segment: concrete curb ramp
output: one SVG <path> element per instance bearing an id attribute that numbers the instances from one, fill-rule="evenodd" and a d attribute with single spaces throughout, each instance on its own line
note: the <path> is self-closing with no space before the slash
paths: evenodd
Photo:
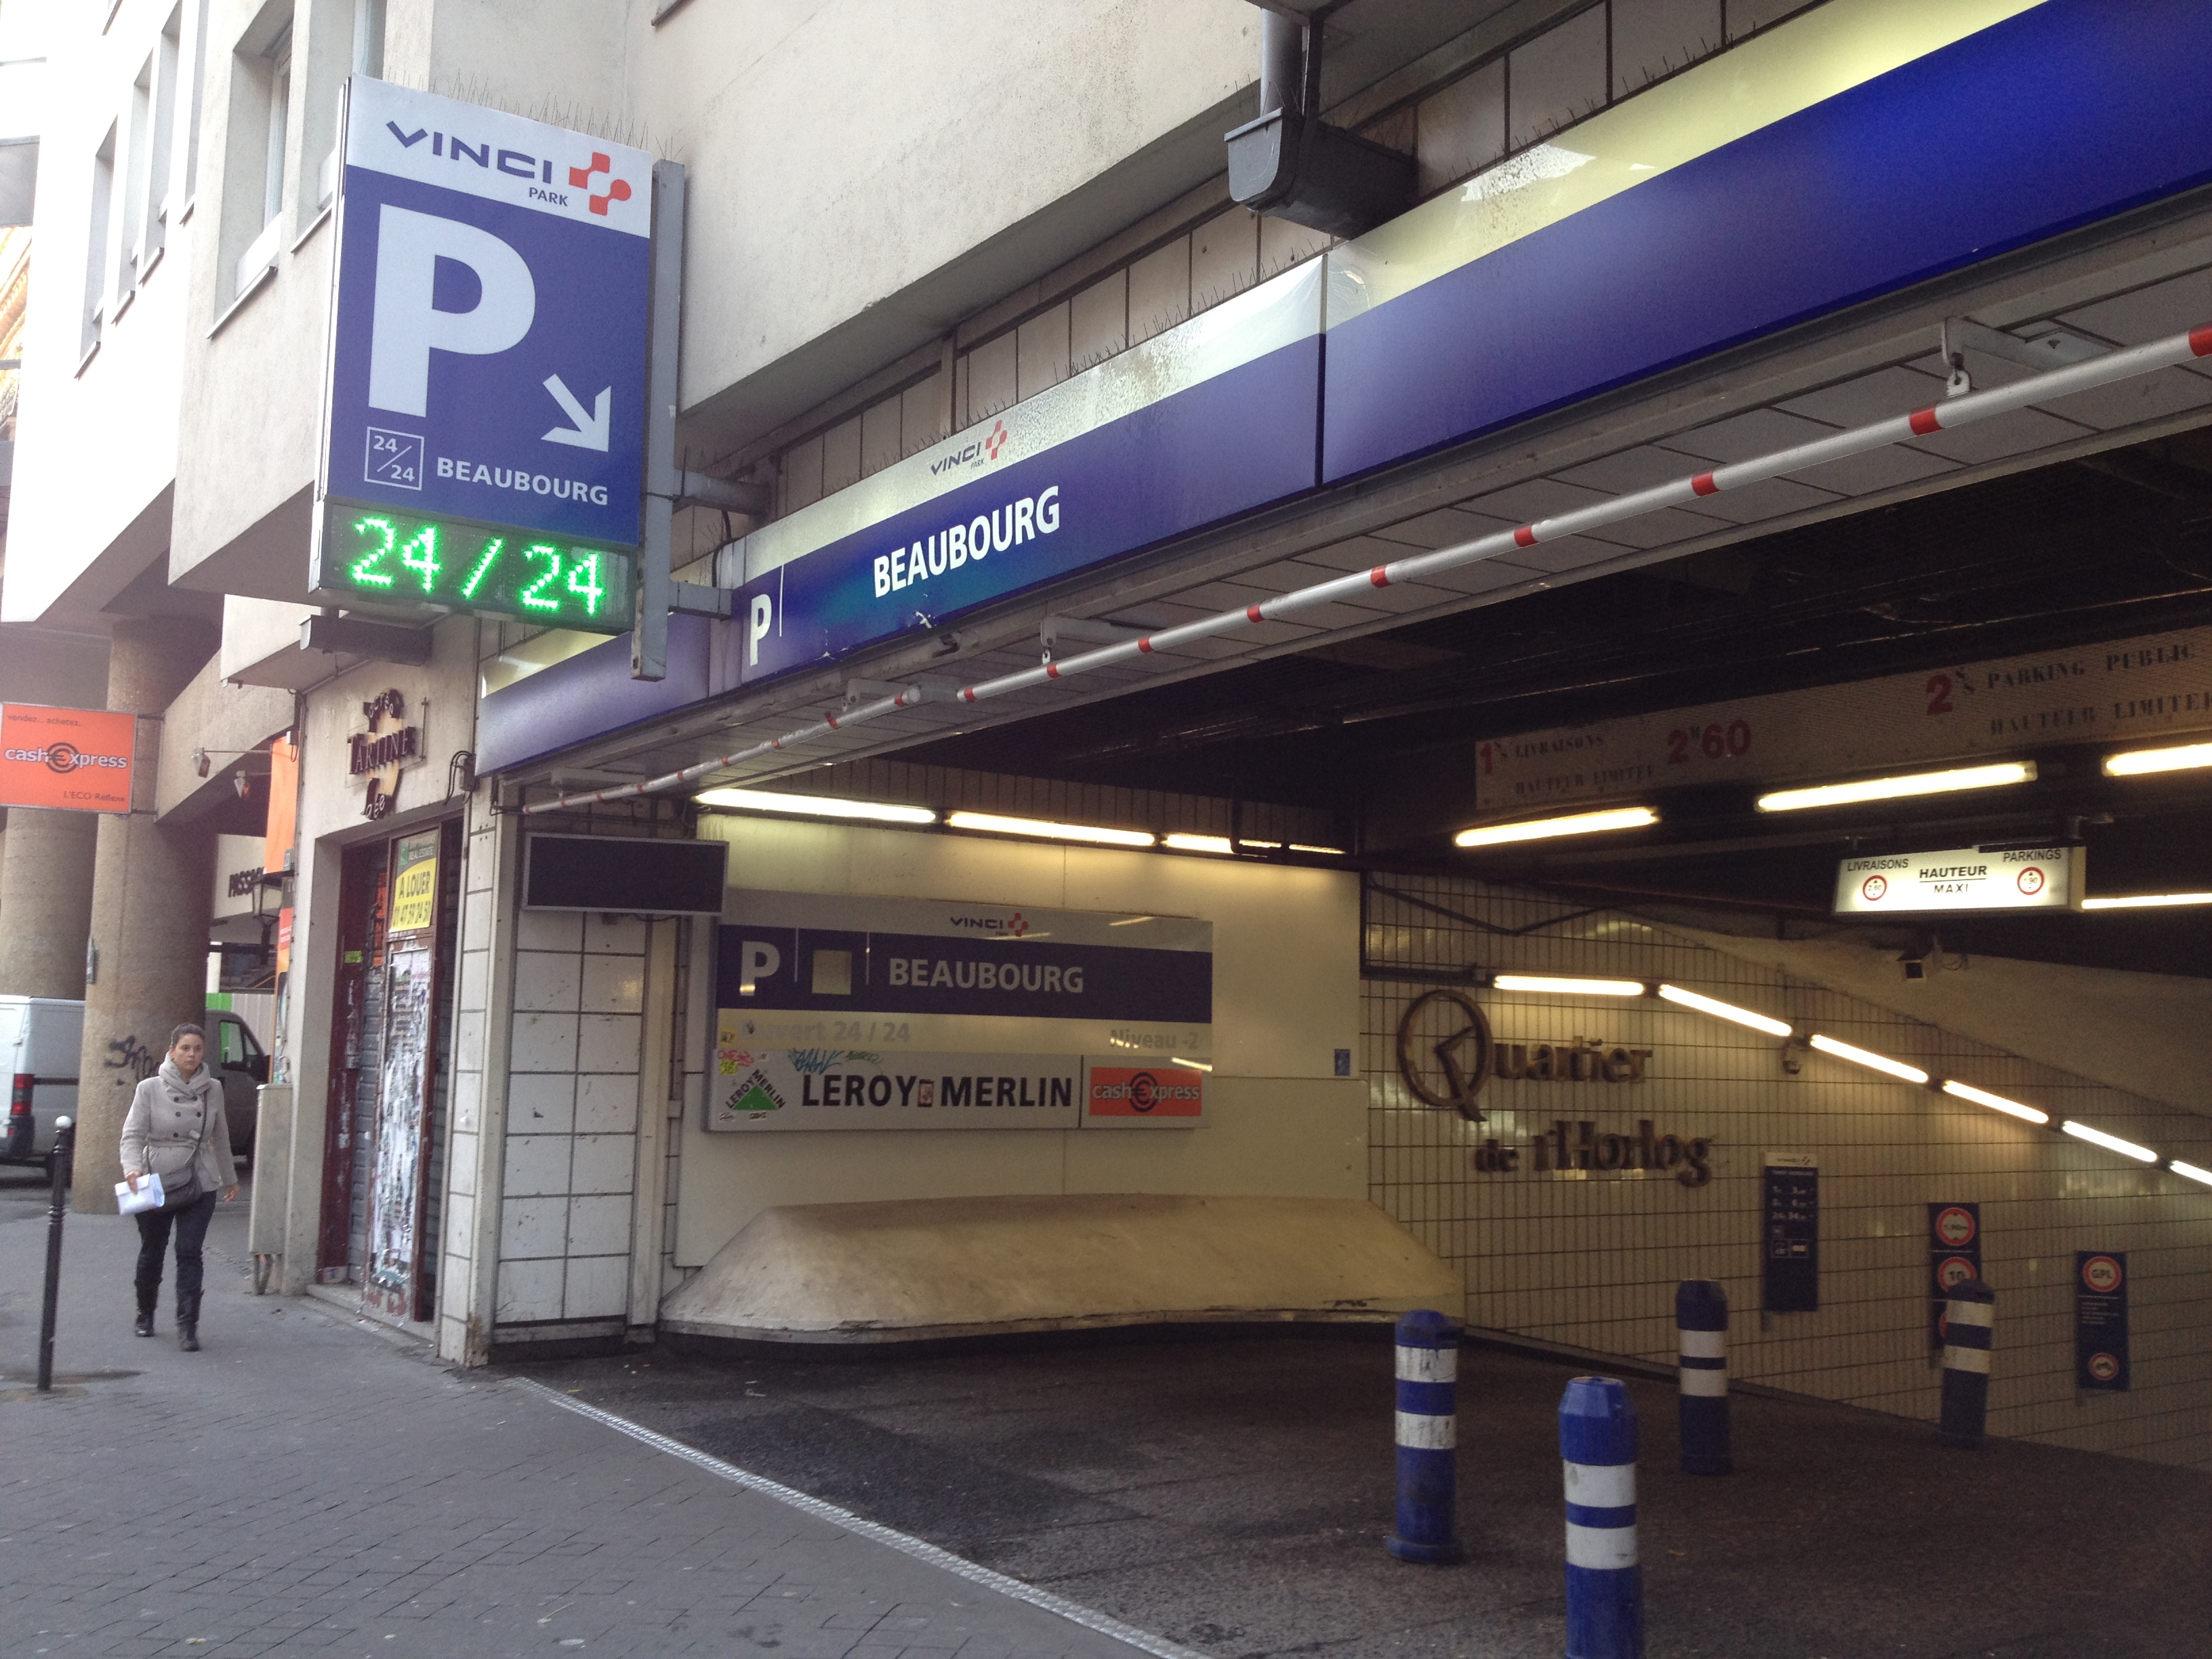
<path id="1" fill-rule="evenodd" d="M 700 1337 L 799 1342 L 883 1342 L 1156 1323 L 1378 1321 L 1419 1305 L 1459 1314 L 1463 1291 L 1454 1271 L 1370 1202 L 1343 1199 L 1109 1195 L 992 1197 L 795 1206 L 763 1212 L 661 1305 L 662 1329 Z"/>

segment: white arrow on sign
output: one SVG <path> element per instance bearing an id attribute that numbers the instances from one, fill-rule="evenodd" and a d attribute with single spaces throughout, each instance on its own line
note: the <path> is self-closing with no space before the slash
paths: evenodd
<path id="1" fill-rule="evenodd" d="M 592 410 L 588 412 L 557 374 L 546 378 L 543 385 L 558 404 L 572 426 L 555 428 L 543 434 L 543 441 L 602 452 L 609 450 L 611 386 L 599 390 Z"/>

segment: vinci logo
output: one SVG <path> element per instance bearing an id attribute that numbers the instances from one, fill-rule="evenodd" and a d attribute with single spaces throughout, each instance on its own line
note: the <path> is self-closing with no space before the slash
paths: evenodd
<path id="1" fill-rule="evenodd" d="M 587 206 L 592 214 L 605 216 L 611 202 L 630 200 L 632 193 L 631 185 L 624 179 L 611 177 L 611 160 L 606 153 L 594 151 L 588 167 L 569 167 L 568 179 L 570 186 L 587 191 Z M 593 179 L 601 173 L 610 174 L 604 194 L 592 190 Z"/>
<path id="2" fill-rule="evenodd" d="M 939 476 L 957 469 L 995 464 L 1010 441 L 1011 436 L 1002 420 L 994 420 L 992 430 L 982 438 L 970 441 L 954 452 L 933 460 L 930 465 L 931 474 Z"/>

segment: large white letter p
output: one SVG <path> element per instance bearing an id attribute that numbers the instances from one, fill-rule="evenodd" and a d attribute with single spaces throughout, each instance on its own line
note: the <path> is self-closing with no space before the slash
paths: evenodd
<path id="1" fill-rule="evenodd" d="M 429 356 L 433 349 L 480 356 L 504 351 L 524 339 L 535 316 L 535 288 L 527 263 L 509 244 L 476 226 L 386 204 L 380 210 L 368 401 L 374 408 L 418 416 L 426 416 Z M 476 307 L 465 312 L 434 308 L 435 268 L 441 258 L 465 265 L 477 276 L 481 290 Z"/>

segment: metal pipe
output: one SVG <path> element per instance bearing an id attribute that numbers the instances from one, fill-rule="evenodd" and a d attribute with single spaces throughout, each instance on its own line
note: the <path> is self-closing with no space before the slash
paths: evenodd
<path id="1" fill-rule="evenodd" d="M 1362 593 L 1488 560 L 1515 550 L 1562 539 L 1812 467 L 2005 415 L 2023 408 L 2212 356 L 2212 324 L 2132 349 L 2121 350 L 1738 463 L 1722 466 L 1577 510 L 1374 567 L 1263 601 L 964 687 L 957 694 L 962 702 L 976 703 L 1319 608 Z M 908 706 L 901 699 L 887 699 L 646 782 L 524 805 L 526 817 L 683 787 L 715 771 L 784 750 Z"/>
<path id="2" fill-rule="evenodd" d="M 1293 115 L 1302 112 L 1306 28 L 1297 21 L 1272 10 L 1262 10 L 1261 20 L 1259 111 L 1262 116 L 1286 107 Z"/>

